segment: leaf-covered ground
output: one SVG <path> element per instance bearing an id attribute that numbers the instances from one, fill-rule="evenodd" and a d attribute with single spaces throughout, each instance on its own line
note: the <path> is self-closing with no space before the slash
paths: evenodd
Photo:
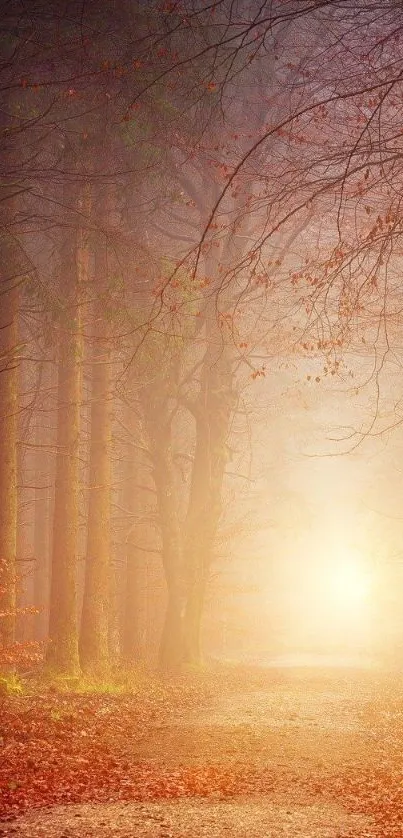
<path id="1" fill-rule="evenodd" d="M 403 676 L 363 670 L 264 670 L 245 668 L 219 668 L 201 676 L 160 683 L 146 680 L 135 695 L 63 694 L 53 691 L 2 699 L 0 745 L 0 836 L 98 836 L 136 836 L 140 838 L 176 838 L 180 836 L 276 836 L 310 838 L 403 838 Z"/>

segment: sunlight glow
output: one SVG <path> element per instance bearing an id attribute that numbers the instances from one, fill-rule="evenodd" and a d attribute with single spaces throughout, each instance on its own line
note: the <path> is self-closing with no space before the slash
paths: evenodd
<path id="1" fill-rule="evenodd" d="M 354 608 L 359 607 L 367 602 L 371 587 L 369 574 L 359 561 L 355 557 L 347 552 L 340 555 L 339 560 L 335 562 L 330 566 L 328 576 L 326 582 L 326 597 L 335 607 Z"/>
<path id="2" fill-rule="evenodd" d="M 373 642 L 373 624 L 376 595 L 374 584 L 374 571 L 370 560 L 366 558 L 365 541 L 360 538 L 360 545 L 346 541 L 337 533 L 321 526 L 304 544 L 300 544 L 295 563 L 290 565 L 290 570 L 298 568 L 293 584 L 294 594 L 288 596 L 288 615 L 286 631 L 289 645 L 302 650 L 327 652 L 334 651 L 371 650 Z M 292 581 L 285 580 L 285 590 Z"/>

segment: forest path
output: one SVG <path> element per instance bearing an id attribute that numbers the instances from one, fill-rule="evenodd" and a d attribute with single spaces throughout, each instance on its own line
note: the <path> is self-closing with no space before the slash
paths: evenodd
<path id="1" fill-rule="evenodd" d="M 386 838 L 403 835 L 403 768 L 400 756 L 403 727 L 403 682 L 400 675 L 354 669 L 264 669 L 240 667 L 206 674 L 198 701 L 177 703 L 171 712 L 130 731 L 126 725 L 105 725 L 103 745 L 125 766 L 132 783 L 119 802 L 114 794 L 98 802 L 60 804 L 31 809 L 16 819 L 0 823 L 0 835 L 27 838 L 188 838 L 338 838 Z"/>

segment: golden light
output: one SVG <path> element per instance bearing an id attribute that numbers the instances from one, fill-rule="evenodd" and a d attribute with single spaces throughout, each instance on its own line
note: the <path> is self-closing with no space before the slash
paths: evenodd
<path id="1" fill-rule="evenodd" d="M 323 593 L 333 607 L 349 610 L 351 608 L 356 609 L 366 604 L 370 593 L 371 583 L 368 571 L 360 560 L 356 557 L 352 551 L 344 550 L 330 562 L 324 588 Z"/>
<path id="2" fill-rule="evenodd" d="M 327 538 L 321 527 L 321 531 L 303 545 L 298 563 L 298 572 L 294 580 L 294 593 L 289 603 L 288 634 L 291 642 L 300 648 L 327 651 L 338 649 L 353 650 L 370 648 L 372 641 L 374 587 L 370 563 L 358 547 L 343 542 L 342 537 L 333 535 L 333 539 Z"/>

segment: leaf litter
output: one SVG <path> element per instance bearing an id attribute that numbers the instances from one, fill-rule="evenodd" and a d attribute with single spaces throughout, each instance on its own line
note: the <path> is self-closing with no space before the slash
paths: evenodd
<path id="1" fill-rule="evenodd" d="M 308 670 L 277 671 L 248 667 L 219 667 L 202 675 L 161 682 L 158 686 L 146 685 L 135 694 L 106 695 L 47 692 L 4 699 L 1 710 L 0 757 L 0 836 L 80 837 L 159 838 L 238 836 L 273 838 L 395 838 L 403 836 L 403 766 L 401 748 L 403 737 L 403 677 L 378 671 Z"/>

